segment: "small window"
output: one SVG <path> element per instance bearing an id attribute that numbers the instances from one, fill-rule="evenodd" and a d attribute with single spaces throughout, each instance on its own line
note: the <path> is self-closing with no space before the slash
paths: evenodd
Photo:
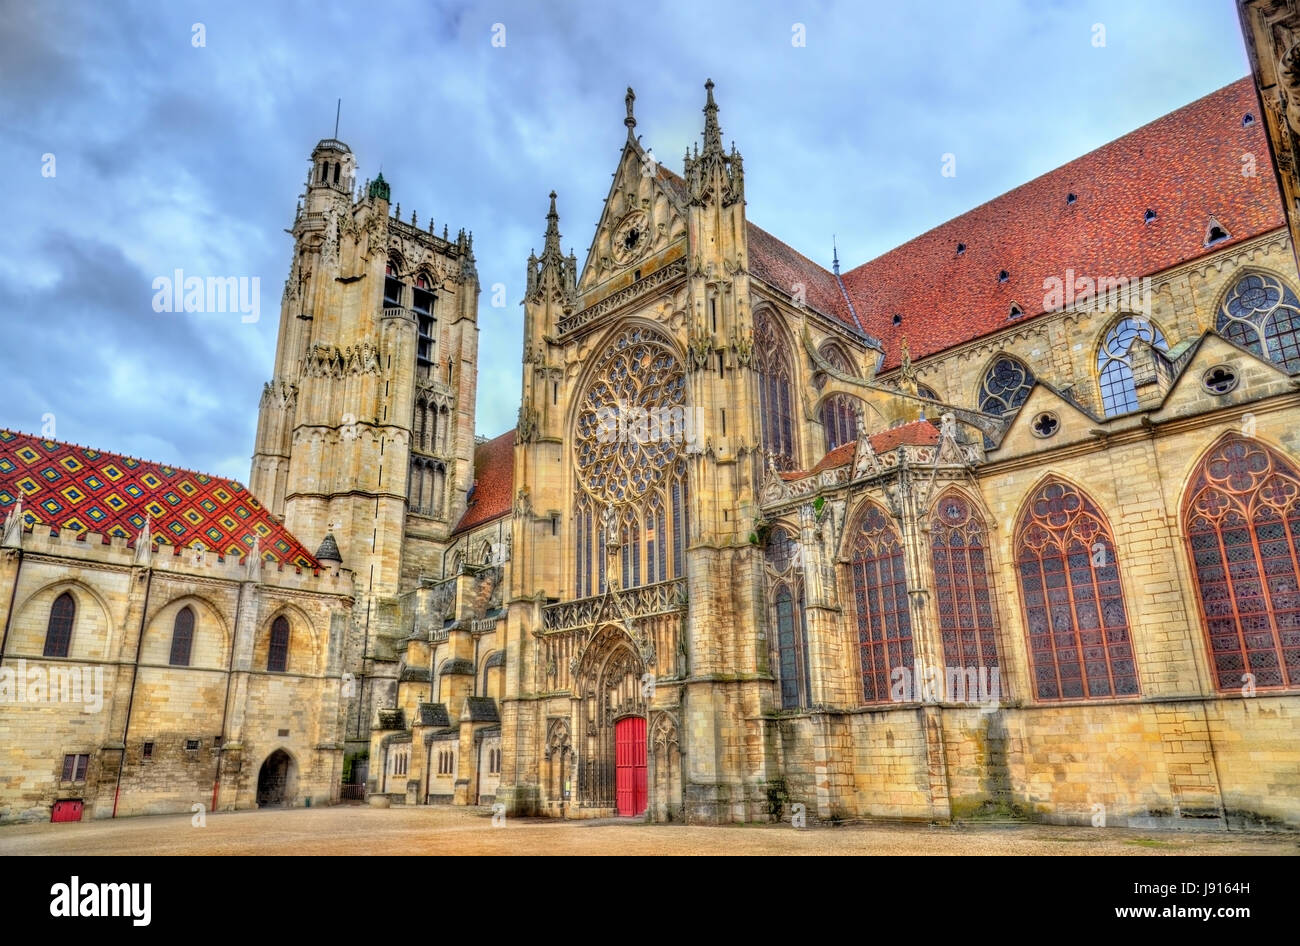
<path id="1" fill-rule="evenodd" d="M 85 782 L 89 759 L 89 754 L 67 754 L 64 758 L 62 781 L 67 782 Z"/>
<path id="2" fill-rule="evenodd" d="M 290 633 L 289 623 L 282 614 L 274 620 L 272 626 L 268 651 L 268 659 L 267 670 L 274 672 L 285 672 L 287 665 L 287 661 Z"/>
<path id="3" fill-rule="evenodd" d="M 50 657 L 68 657 L 71 636 L 75 615 L 75 601 L 69 592 L 64 592 L 57 597 L 52 606 L 48 621 L 43 656 Z"/>
<path id="4" fill-rule="evenodd" d="M 1202 383 L 1205 390 L 1213 395 L 1220 396 L 1231 392 L 1238 385 L 1238 377 L 1233 368 L 1227 365 L 1217 365 L 1208 369 L 1202 376 Z"/>
<path id="5" fill-rule="evenodd" d="M 1068 205 L 1072 205 L 1076 203 L 1077 199 L 1077 195 L 1072 192 L 1067 194 L 1066 201 Z"/>
<path id="6" fill-rule="evenodd" d="M 277 734 L 278 738 L 285 738 L 289 736 L 290 732 L 288 729 L 278 729 Z"/>
<path id="7" fill-rule="evenodd" d="M 1144 222 L 1148 224 L 1156 219 L 1157 215 L 1155 211 L 1151 209 L 1146 209 L 1144 216 Z"/>
<path id="8" fill-rule="evenodd" d="M 897 326 L 901 324 L 902 320 L 901 314 L 893 314 L 892 321 L 893 325 Z"/>
<path id="9" fill-rule="evenodd" d="M 1056 433 L 1059 428 L 1059 420 L 1053 412 L 1041 412 L 1034 418 L 1031 428 L 1033 434 L 1040 438 L 1047 438 Z"/>
<path id="10" fill-rule="evenodd" d="M 1009 319 L 1018 319 L 1023 315 L 1023 311 L 1019 305 L 1013 303 L 1010 308 Z"/>
<path id="11" fill-rule="evenodd" d="M 142 759 L 147 760 L 151 760 L 153 756 L 155 742 L 144 742 L 142 750 Z"/>
<path id="12" fill-rule="evenodd" d="M 1252 113 L 1245 113 L 1242 118 L 1242 127 L 1249 127 L 1255 123 L 1255 119 Z"/>
<path id="13" fill-rule="evenodd" d="M 1228 238 L 1228 233 L 1222 227 L 1211 227 L 1207 239 L 1207 245 L 1212 245 Z"/>
<path id="14" fill-rule="evenodd" d="M 177 615 L 174 622 L 172 643 L 169 663 L 173 666 L 189 666 L 191 658 L 194 621 L 193 610 L 187 605 Z"/>
<path id="15" fill-rule="evenodd" d="M 958 256 L 963 255 L 966 250 L 966 244 L 962 242 L 959 242 L 956 247 L 956 252 Z"/>
<path id="16" fill-rule="evenodd" d="M 200 740 L 196 739 L 187 739 L 185 742 L 185 751 L 198 751 L 200 747 Z"/>
<path id="17" fill-rule="evenodd" d="M 1009 273 L 1005 270 L 1000 270 L 998 276 L 998 283 L 1005 283 L 1009 278 Z"/>

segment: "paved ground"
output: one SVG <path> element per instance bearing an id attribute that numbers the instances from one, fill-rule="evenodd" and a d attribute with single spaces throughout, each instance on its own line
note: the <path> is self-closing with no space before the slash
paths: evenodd
<path id="1" fill-rule="evenodd" d="M 1161 832 L 1034 825 L 939 827 L 920 825 L 855 825 L 797 830 L 787 825 L 695 827 L 614 822 L 559 822 L 547 819 L 508 819 L 502 827 L 493 827 L 490 810 L 429 807 L 375 809 L 361 806 L 208 814 L 205 827 L 193 827 L 190 815 L 156 816 L 71 824 L 44 824 L 0 826 L 0 855 L 193 854 L 197 855 L 352 854 L 617 854 L 621 855 L 678 854 L 920 855 L 935 854 L 1098 855 L 1300 855 L 1300 837 L 1291 835 Z"/>

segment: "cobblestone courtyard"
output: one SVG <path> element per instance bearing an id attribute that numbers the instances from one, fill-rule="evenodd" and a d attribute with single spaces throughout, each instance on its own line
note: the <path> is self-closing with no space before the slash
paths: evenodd
<path id="1" fill-rule="evenodd" d="M 1164 832 L 1029 825 L 930 826 L 924 825 L 855 825 L 797 830 L 787 825 L 696 827 L 615 822 L 560 822 L 542 819 L 511 819 L 493 828 L 490 810 L 418 807 L 381 810 L 357 805 L 329 808 L 208 814 L 205 827 L 194 827 L 190 815 L 153 816 L 72 824 L 17 825 L 0 828 L 0 855 L 107 855 L 446 854 L 635 855 L 675 854 L 916 855 L 983 854 L 1044 855 L 1300 855 L 1300 836 L 1279 834 Z"/>

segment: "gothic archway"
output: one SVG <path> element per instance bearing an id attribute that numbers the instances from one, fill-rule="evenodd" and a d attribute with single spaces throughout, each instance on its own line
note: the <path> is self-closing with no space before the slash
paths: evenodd
<path id="1" fill-rule="evenodd" d="M 297 768 L 293 758 L 284 749 L 276 749 L 261 765 L 258 776 L 256 800 L 258 807 L 281 807 L 292 803 L 296 794 Z"/>
<path id="2" fill-rule="evenodd" d="M 575 683 L 575 694 L 578 700 L 578 802 L 583 807 L 615 809 L 617 802 L 617 767 L 615 733 L 617 722 L 629 717 L 645 718 L 647 710 L 642 681 L 644 664 L 632 639 L 623 630 L 608 624 L 592 636 L 581 657 Z"/>

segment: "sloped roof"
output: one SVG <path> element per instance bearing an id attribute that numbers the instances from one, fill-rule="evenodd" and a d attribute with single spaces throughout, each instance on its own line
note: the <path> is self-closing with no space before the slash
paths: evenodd
<path id="1" fill-rule="evenodd" d="M 749 269 L 753 275 L 790 295 L 796 295 L 796 286 L 804 286 L 804 302 L 812 308 L 841 320 L 846 324 L 858 329 L 844 295 L 834 274 L 796 251 L 766 231 L 747 221 Z"/>
<path id="2" fill-rule="evenodd" d="M 7 430 L 0 430 L 0 517 L 6 516 L 21 496 L 24 525 L 102 533 L 105 539 L 123 536 L 133 543 L 149 517 L 152 539 L 178 547 L 201 547 L 224 556 L 248 554 L 257 538 L 263 560 L 313 569 L 321 567 L 312 554 L 237 481 Z"/>
<path id="3" fill-rule="evenodd" d="M 885 453 L 901 445 L 935 445 L 939 439 L 939 430 L 930 420 L 919 420 L 871 434 L 869 439 L 876 453 Z M 857 445 L 853 440 L 831 450 L 813 467 L 806 471 L 780 472 L 780 476 L 787 481 L 798 480 L 817 473 L 842 466 L 853 461 Z"/>
<path id="4" fill-rule="evenodd" d="M 474 482 L 473 491 L 465 512 L 453 531 L 453 536 L 510 513 L 512 507 L 513 465 L 515 430 L 513 429 L 476 446 L 474 462 Z"/>
<path id="5" fill-rule="evenodd" d="M 843 281 L 866 331 L 885 342 L 885 370 L 899 365 L 899 344 L 905 336 L 915 359 L 1005 328 L 1013 301 L 1028 319 L 1044 312 L 1044 280 L 1054 276 L 1064 280 L 1068 269 L 1090 278 L 1148 276 L 1211 252 L 1205 245 L 1206 225 L 1213 214 L 1231 238 L 1215 245 L 1214 251 L 1284 226 L 1282 202 L 1268 164 L 1269 148 L 1253 83 L 1248 76 L 964 214 L 843 275 Z M 1243 176 L 1243 154 L 1254 154 L 1259 168 L 1254 176 Z M 1149 223 L 1144 219 L 1148 208 L 1157 214 Z M 1243 126 L 1247 112 L 1257 120 Z M 958 256 L 957 243 L 965 243 L 965 252 Z"/>

